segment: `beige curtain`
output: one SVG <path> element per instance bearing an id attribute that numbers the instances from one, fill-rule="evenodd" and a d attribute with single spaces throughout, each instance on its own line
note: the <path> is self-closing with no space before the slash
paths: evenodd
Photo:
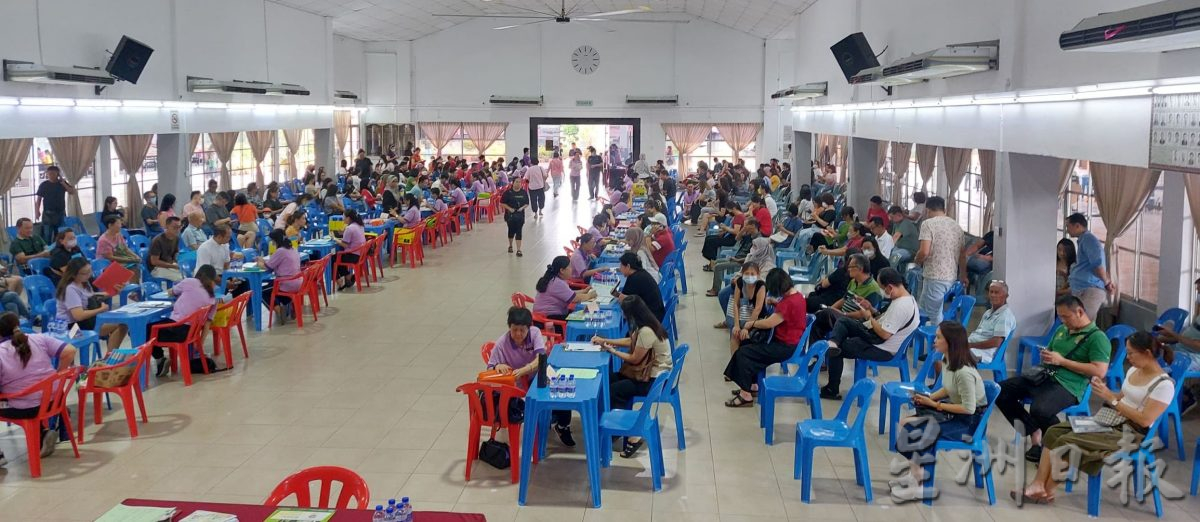
<path id="1" fill-rule="evenodd" d="M 740 157 L 739 153 L 755 141 L 762 128 L 762 124 L 758 123 L 716 123 L 716 127 L 726 143 L 733 149 L 733 156 L 735 164 Z"/>
<path id="2" fill-rule="evenodd" d="M 299 129 L 289 129 L 283 131 L 284 138 L 288 149 L 288 164 L 291 171 L 291 176 L 284 175 L 284 179 L 296 179 L 299 175 L 300 169 L 296 162 L 296 154 L 298 153 L 302 140 L 303 130 Z"/>
<path id="3" fill-rule="evenodd" d="M 494 144 L 506 131 L 508 123 L 500 122 L 463 122 L 462 128 L 481 155 L 486 153 L 487 148 Z"/>
<path id="4" fill-rule="evenodd" d="M 948 185 L 947 209 L 949 217 L 957 217 L 956 194 L 970 166 L 972 149 L 966 148 L 942 147 Z"/>
<path id="5" fill-rule="evenodd" d="M 1115 285 L 1119 285 L 1117 257 L 1113 255 L 1116 239 L 1126 232 L 1141 211 L 1147 198 L 1156 186 L 1161 172 L 1144 168 L 1114 165 L 1095 162 L 1090 162 L 1090 173 L 1093 180 L 1093 191 L 1099 213 L 1107 229 L 1107 236 L 1105 242 L 1105 254 L 1111 279 Z"/>
<path id="6" fill-rule="evenodd" d="M 893 169 L 892 182 L 892 192 L 891 196 L 893 204 L 904 207 L 903 196 L 903 186 L 906 181 L 908 172 L 910 168 L 910 161 L 913 144 L 902 142 L 891 142 L 892 154 L 892 165 Z"/>
<path id="7" fill-rule="evenodd" d="M 680 158 L 680 164 L 684 172 L 689 172 L 688 156 L 695 152 L 705 141 L 711 132 L 712 124 L 700 123 L 662 123 L 661 126 L 665 133 L 676 147 Z"/>
<path id="8" fill-rule="evenodd" d="M 834 141 L 835 145 L 835 157 L 839 184 L 848 181 L 848 146 L 849 138 L 846 136 L 837 136 Z"/>
<path id="9" fill-rule="evenodd" d="M 1183 175 L 1193 222 L 1194 229 L 1200 232 L 1200 176 L 1194 175 Z M 0 177 L 0 188 L 4 187 L 2 183 L 6 178 Z M 0 164 L 0 172 L 3 172 L 4 165 Z M 0 152 L 4 149 L 0 146 Z M 0 157 L 4 157 L 1 152 Z"/>
<path id="10" fill-rule="evenodd" d="M 431 141 L 437 151 L 437 156 L 441 156 L 442 150 L 453 138 L 456 132 L 460 129 L 462 124 L 459 122 L 419 122 L 419 126 L 421 133 Z"/>
<path id="11" fill-rule="evenodd" d="M 101 136 L 82 136 L 80 137 L 62 137 L 49 139 L 53 154 L 63 172 L 65 179 L 73 186 L 77 186 L 95 161 L 100 142 Z M 82 209 L 78 193 L 69 195 L 68 208 L 69 215 L 82 218 Z"/>
<path id="12" fill-rule="evenodd" d="M 127 174 L 126 193 L 126 204 L 125 213 L 128 224 L 135 216 L 139 216 L 142 208 L 142 191 L 137 176 L 147 155 L 153 138 L 152 134 L 144 134 L 140 135 L 126 135 L 112 136 L 111 140 L 122 169 Z"/>
<path id="13" fill-rule="evenodd" d="M 932 180 L 935 173 L 935 167 L 937 151 L 937 146 L 921 144 L 917 144 L 917 153 L 916 155 L 918 167 L 922 180 L 922 192 L 928 192 L 928 183 Z"/>
<path id="14" fill-rule="evenodd" d="M 980 149 L 978 151 L 980 166 L 982 188 L 987 200 L 986 206 L 984 210 L 983 225 L 983 232 L 991 231 L 994 217 L 996 184 L 996 151 Z"/>
<path id="15" fill-rule="evenodd" d="M 1062 159 L 1057 173 L 1059 181 L 1058 180 L 1059 193 L 1060 197 L 1067 192 L 1072 174 L 1075 172 L 1076 160 Z"/>
<path id="16" fill-rule="evenodd" d="M 189 146 L 188 150 L 189 156 L 196 153 L 195 152 L 201 138 L 201 133 L 193 133 L 188 135 L 188 140 Z"/>
<path id="17" fill-rule="evenodd" d="M 214 133 L 209 133 L 209 138 L 216 153 L 220 164 L 220 190 L 228 190 L 232 189 L 232 184 L 230 168 L 230 163 L 233 151 L 239 136 L 240 132 L 218 132 Z"/>
<path id="18" fill-rule="evenodd" d="M 343 155 L 351 133 L 352 120 L 350 111 L 334 111 L 334 132 L 337 149 L 336 161 L 340 166 L 340 161 L 345 159 Z"/>
<path id="19" fill-rule="evenodd" d="M 877 143 L 877 163 L 878 183 L 876 192 L 883 197 L 883 184 L 885 180 L 883 170 L 887 163 L 888 146 L 889 142 L 884 140 L 879 140 Z M 889 180 L 891 173 L 888 173 Z"/>
<path id="20" fill-rule="evenodd" d="M 247 141 L 248 141 L 255 160 L 256 176 L 256 180 L 257 184 L 260 189 L 265 186 L 265 177 L 262 168 L 262 164 L 274 143 L 276 135 L 276 131 L 272 130 L 260 130 L 258 131 L 246 131 Z"/>
<path id="21" fill-rule="evenodd" d="M 0 193 L 8 193 L 20 178 L 20 176 L 32 147 L 32 138 L 19 138 L 17 139 L 0 139 Z M 0 241 L 7 246 L 11 238 L 7 237 L 7 227 L 0 227 Z"/>

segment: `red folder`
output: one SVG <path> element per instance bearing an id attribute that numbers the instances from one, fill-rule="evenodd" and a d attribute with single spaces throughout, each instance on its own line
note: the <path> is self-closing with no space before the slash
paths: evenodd
<path id="1" fill-rule="evenodd" d="M 117 263 L 112 263 L 93 281 L 93 286 L 111 296 L 117 295 L 118 291 L 115 287 L 127 283 L 133 278 L 134 274 L 132 271 Z"/>

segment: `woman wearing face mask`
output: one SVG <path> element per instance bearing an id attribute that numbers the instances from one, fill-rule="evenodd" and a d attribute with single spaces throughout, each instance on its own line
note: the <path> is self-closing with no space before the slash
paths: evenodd
<path id="1" fill-rule="evenodd" d="M 719 290 L 723 284 L 725 275 L 738 270 L 744 261 L 754 261 L 760 266 L 774 267 L 774 252 L 771 248 L 769 239 L 760 237 L 756 221 L 751 217 L 739 232 L 740 238 L 737 249 L 732 257 L 715 263 L 712 270 L 713 274 L 713 285 L 706 295 L 710 297 L 718 296 Z M 758 250 L 754 250 L 755 243 L 758 245 Z M 750 257 L 753 250 L 754 258 Z M 756 241 L 760 239 L 764 241 Z"/>
<path id="2" fill-rule="evenodd" d="M 881 254 L 881 250 L 877 238 L 869 234 L 864 236 L 861 245 L 861 253 L 869 259 L 869 269 L 872 276 L 877 276 L 882 269 L 891 267 L 888 259 Z"/>
<path id="3" fill-rule="evenodd" d="M 775 330 L 769 342 L 748 344 L 739 348 L 730 359 L 724 373 L 727 378 L 739 387 L 733 391 L 733 398 L 724 403 L 726 407 L 737 408 L 753 405 L 758 375 L 770 365 L 787 360 L 794 353 L 807 325 L 805 297 L 793 286 L 790 276 L 780 268 L 769 271 L 766 278 L 766 291 L 779 299 L 774 312 L 769 317 L 748 321 L 739 332 L 740 341 L 749 339 L 755 330 Z"/>
<path id="4" fill-rule="evenodd" d="M 84 258 L 83 254 L 77 243 L 77 239 L 73 230 L 69 229 L 65 229 L 57 233 L 55 245 L 51 251 L 49 267 L 43 275 L 49 277 L 53 283 L 57 284 L 63 273 L 68 263 L 74 258 Z"/>
<path id="5" fill-rule="evenodd" d="M 740 343 L 741 332 L 747 323 L 753 320 L 761 318 L 766 302 L 766 289 L 765 282 L 760 279 L 761 273 L 759 265 L 753 261 L 747 261 L 742 265 L 740 274 L 732 279 L 730 284 L 731 294 L 730 305 L 726 310 L 726 323 L 731 325 L 730 336 L 730 346 L 731 354 L 736 351 Z"/>

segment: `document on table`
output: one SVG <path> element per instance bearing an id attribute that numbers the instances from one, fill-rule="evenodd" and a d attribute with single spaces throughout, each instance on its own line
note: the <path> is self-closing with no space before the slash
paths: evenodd
<path id="1" fill-rule="evenodd" d="M 554 377 L 559 375 L 568 376 L 573 376 L 577 379 L 595 379 L 599 374 L 598 370 L 586 368 L 551 368 L 553 374 L 548 373 L 549 376 Z"/>
<path id="2" fill-rule="evenodd" d="M 600 346 L 592 343 L 576 342 L 567 342 L 565 349 L 566 351 L 577 352 L 596 352 L 600 351 Z"/>
<path id="3" fill-rule="evenodd" d="M 122 504 L 117 504 L 94 522 L 153 522 L 170 521 L 177 512 L 175 508 L 129 506 Z"/>
<path id="4" fill-rule="evenodd" d="M 238 522 L 238 518 L 237 516 L 224 513 L 214 512 L 202 510 L 197 510 L 192 513 L 179 522 Z"/>
<path id="5" fill-rule="evenodd" d="M 616 289 L 616 285 L 601 283 L 591 283 L 592 289 L 596 292 L 599 301 L 599 297 L 609 297 L 611 301 L 611 296 L 612 292 Z"/>
<path id="6" fill-rule="evenodd" d="M 282 508 L 272 513 L 264 522 L 327 522 L 334 514 L 334 510 L 317 510 L 294 508 Z"/>

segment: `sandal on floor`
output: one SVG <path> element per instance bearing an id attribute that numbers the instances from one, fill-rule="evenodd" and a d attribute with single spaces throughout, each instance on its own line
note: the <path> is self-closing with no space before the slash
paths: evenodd
<path id="1" fill-rule="evenodd" d="M 725 329 L 729 328 L 728 324 L 726 322 L 722 321 L 722 322 L 714 324 L 713 327 L 715 329 Z"/>
<path id="2" fill-rule="evenodd" d="M 518 250 L 517 252 L 516 250 L 516 256 L 518 257 L 522 257 L 523 255 L 522 251 Z"/>
<path id="3" fill-rule="evenodd" d="M 1025 504 L 1047 505 L 1053 503 L 1055 497 L 1033 497 L 1026 494 L 1022 491 L 1020 494 L 1020 503 Z M 1015 501 L 1017 501 L 1018 491 L 1010 491 L 1010 498 Z"/>
<path id="4" fill-rule="evenodd" d="M 748 401 L 743 398 L 739 394 L 723 404 L 730 408 L 736 408 L 749 407 L 755 404 L 753 400 Z"/>
<path id="5" fill-rule="evenodd" d="M 644 444 L 644 439 L 637 441 L 639 442 L 631 443 L 627 438 L 624 442 L 621 457 L 626 459 L 633 458 L 637 452 Z"/>
<path id="6" fill-rule="evenodd" d="M 732 396 L 737 396 L 740 394 L 741 390 L 739 389 L 735 389 L 731 391 Z M 749 392 L 753 397 L 757 397 L 758 396 L 758 392 L 753 390 Z"/>
<path id="7" fill-rule="evenodd" d="M 719 291 L 716 291 L 708 290 L 705 295 L 709 297 L 716 297 L 719 295 Z"/>
<path id="8" fill-rule="evenodd" d="M 514 251 L 513 247 L 511 246 L 509 246 L 507 251 L 509 252 L 507 253 L 513 253 Z"/>
<path id="9" fill-rule="evenodd" d="M 705 272 L 710 272 L 710 273 L 714 271 L 711 267 L 707 266 L 705 266 L 701 269 Z"/>

